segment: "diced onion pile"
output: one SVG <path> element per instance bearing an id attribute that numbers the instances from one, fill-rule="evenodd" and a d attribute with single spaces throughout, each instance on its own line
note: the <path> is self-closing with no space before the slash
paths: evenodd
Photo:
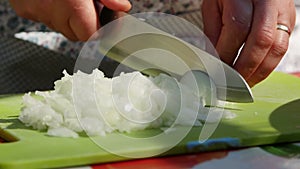
<path id="1" fill-rule="evenodd" d="M 193 88 L 185 81 L 179 83 L 176 79 L 164 74 L 154 77 L 147 77 L 138 72 L 126 73 L 122 73 L 118 76 L 113 78 L 108 78 L 99 70 L 95 70 L 90 74 L 86 74 L 79 71 L 71 76 L 65 70 L 63 78 L 55 82 L 55 87 L 53 91 L 35 92 L 38 97 L 34 96 L 30 93 L 23 95 L 23 107 L 19 119 L 26 125 L 38 130 L 47 130 L 47 134 L 51 136 L 68 137 L 77 138 L 78 134 L 84 132 L 90 136 L 105 135 L 112 132 L 127 132 L 147 129 L 148 128 L 163 128 L 176 125 L 182 125 L 197 126 L 201 125 L 203 121 L 213 122 L 218 120 L 222 114 L 218 108 L 207 108 L 203 106 L 208 98 L 212 98 L 206 93 L 211 92 L 210 86 L 202 87 L 201 91 L 195 92 Z M 224 113 L 227 117 L 234 118 L 234 114 L 228 112 Z M 217 114 L 206 119 L 208 112 Z"/>

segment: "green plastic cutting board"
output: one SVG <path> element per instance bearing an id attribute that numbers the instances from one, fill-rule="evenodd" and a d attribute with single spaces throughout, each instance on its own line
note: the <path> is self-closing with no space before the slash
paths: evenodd
<path id="1" fill-rule="evenodd" d="M 175 147 L 162 155 L 182 154 L 187 153 L 232 148 L 244 147 L 277 143 L 300 141 L 300 78 L 295 77 L 286 74 L 275 72 L 266 80 L 253 88 L 255 103 L 231 103 L 226 107 L 231 111 L 237 114 L 236 118 L 229 120 L 222 120 L 217 129 L 209 140 L 203 143 L 197 142 L 202 127 L 194 127 L 187 136 Z M 89 138 L 84 136 L 77 139 L 50 137 L 43 132 L 36 131 L 29 128 L 20 123 L 17 118 L 21 107 L 21 95 L 15 96 L 0 97 L 0 128 L 0 136 L 5 138 L 14 142 L 0 144 L 0 168 L 20 169 L 21 168 L 43 168 L 62 167 L 127 160 L 126 158 L 111 154 L 102 149 Z M 104 137 L 97 137 L 96 139 L 102 139 L 108 141 L 112 144 L 120 147 L 120 152 L 142 154 L 155 152 L 170 146 L 167 139 L 163 142 L 150 142 L 129 144 L 116 134 L 110 134 Z M 148 130 L 131 133 L 136 137 L 148 135 L 154 135 L 160 131 L 157 130 Z M 173 139 L 171 135 L 169 139 Z"/>

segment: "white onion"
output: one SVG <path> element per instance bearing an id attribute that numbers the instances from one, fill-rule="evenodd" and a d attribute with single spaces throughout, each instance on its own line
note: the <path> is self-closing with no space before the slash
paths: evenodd
<path id="1" fill-rule="evenodd" d="M 19 119 L 26 125 L 38 130 L 48 130 L 47 134 L 52 136 L 67 137 L 78 137 L 77 133 L 84 132 L 89 136 L 104 135 L 115 131 L 124 132 L 128 132 L 150 128 L 156 128 L 161 129 L 173 125 L 181 125 L 198 126 L 202 125 L 201 121 L 206 120 L 208 110 L 203 106 L 209 96 L 210 100 L 213 94 L 207 94 L 207 86 L 200 88 L 206 90 L 195 94 L 194 88 L 184 83 L 188 82 L 183 78 L 183 83 L 179 83 L 176 79 L 164 74 L 154 77 L 147 77 L 138 72 L 126 73 L 122 73 L 118 76 L 113 78 L 106 78 L 100 70 L 95 70 L 90 74 L 86 74 L 79 71 L 71 77 L 65 70 L 63 78 L 55 82 L 55 87 L 53 91 L 35 92 L 40 98 L 34 97 L 30 93 L 23 95 L 23 106 Z M 215 115 L 220 117 L 220 112 Z M 212 122 L 214 119 L 208 119 Z M 213 112 L 217 111 L 216 107 Z M 209 83 L 205 82 L 204 85 Z M 206 109 L 206 111 L 200 111 Z"/>

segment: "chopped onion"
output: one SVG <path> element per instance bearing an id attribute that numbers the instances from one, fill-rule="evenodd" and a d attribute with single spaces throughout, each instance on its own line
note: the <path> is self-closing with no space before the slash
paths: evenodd
<path id="1" fill-rule="evenodd" d="M 48 130 L 47 134 L 53 136 L 78 138 L 78 133 L 83 132 L 90 136 L 105 135 L 109 133 L 117 131 L 122 132 L 128 132 L 150 128 L 156 128 L 160 129 L 175 125 L 201 126 L 203 121 L 205 121 L 208 113 L 208 108 L 204 107 L 207 98 L 211 99 L 214 94 L 207 94 L 207 90 L 210 86 L 201 87 L 202 91 L 195 93 L 194 88 L 190 86 L 185 76 L 182 82 L 178 82 L 175 78 L 162 74 L 155 77 L 147 77 L 138 72 L 126 73 L 122 73 L 118 76 L 113 78 L 106 78 L 101 70 L 95 70 L 90 74 L 86 74 L 79 71 L 71 76 L 65 70 L 63 78 L 55 82 L 55 87 L 53 91 L 37 92 L 34 93 L 41 98 L 33 97 L 30 92 L 23 96 L 23 106 L 19 119 L 26 125 L 38 130 Z M 212 113 L 216 113 L 216 118 L 220 118 L 220 113 L 216 107 Z M 227 112 L 226 118 L 235 116 Z M 212 122 L 216 120 L 212 119 L 208 120 Z M 211 83 L 200 83 L 205 85 Z"/>

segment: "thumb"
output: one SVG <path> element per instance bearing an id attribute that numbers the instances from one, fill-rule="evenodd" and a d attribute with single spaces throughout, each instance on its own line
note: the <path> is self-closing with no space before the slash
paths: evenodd
<path id="1" fill-rule="evenodd" d="M 108 8 L 115 11 L 124 11 L 126 12 L 130 10 L 131 8 L 131 3 L 127 0 L 100 0 L 101 3 Z"/>

